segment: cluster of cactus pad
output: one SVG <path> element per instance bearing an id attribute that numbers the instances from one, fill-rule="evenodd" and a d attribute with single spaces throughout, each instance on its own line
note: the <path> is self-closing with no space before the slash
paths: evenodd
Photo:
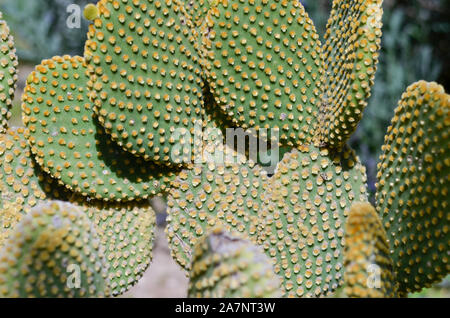
<path id="1" fill-rule="evenodd" d="M 148 200 L 157 195 L 167 196 L 167 236 L 173 257 L 190 278 L 189 297 L 313 297 L 330 295 L 341 286 L 349 297 L 400 297 L 436 283 L 450 272 L 448 258 L 450 241 L 448 203 L 448 188 L 450 175 L 449 110 L 450 98 L 438 84 L 420 81 L 410 86 L 401 98 L 385 139 L 379 164 L 375 209 L 369 204 L 365 168 L 347 143 L 362 117 L 375 76 L 381 40 L 382 0 L 334 0 L 324 40 L 320 40 L 314 25 L 299 0 L 102 0 L 85 8 L 84 16 L 91 21 L 83 57 L 61 56 L 42 61 L 28 77 L 22 100 L 23 128 L 7 127 L 17 78 L 17 57 L 7 25 L 0 18 L 0 111 L 0 297 L 49 297 L 118 296 L 135 284 L 150 264 L 156 217 Z M 238 127 L 264 141 L 280 136 L 271 150 L 284 149 L 273 175 L 222 135 L 225 129 Z"/>

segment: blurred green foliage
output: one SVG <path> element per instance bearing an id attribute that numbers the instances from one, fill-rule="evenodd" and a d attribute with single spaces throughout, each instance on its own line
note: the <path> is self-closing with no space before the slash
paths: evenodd
<path id="1" fill-rule="evenodd" d="M 43 59 L 50 58 L 55 55 L 61 55 L 65 54 L 76 55 L 82 55 L 86 38 L 88 23 L 82 16 L 83 9 L 86 4 L 96 2 L 87 0 L 0 0 L 0 9 L 14 36 L 19 57 L 21 63 L 25 62 L 38 63 Z M 80 28 L 68 28 L 67 21 L 72 12 L 68 12 L 68 7 L 72 4 L 77 4 L 81 10 Z"/>

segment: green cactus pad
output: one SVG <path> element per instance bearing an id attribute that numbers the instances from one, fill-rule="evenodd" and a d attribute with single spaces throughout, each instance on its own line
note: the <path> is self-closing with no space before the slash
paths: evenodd
<path id="1" fill-rule="evenodd" d="M 96 227 L 105 256 L 109 266 L 108 274 L 111 292 L 113 296 L 121 295 L 136 284 L 150 264 L 152 257 L 152 252 L 156 222 L 155 212 L 152 209 L 148 201 L 137 202 L 113 203 L 107 203 L 97 200 L 87 202 L 79 199 L 75 202 L 83 207 L 89 218 Z"/>
<path id="2" fill-rule="evenodd" d="M 263 245 L 266 252 L 276 263 L 275 270 L 284 280 L 283 284 L 287 297 L 305 296 L 309 297 L 327 295 L 343 283 L 343 264 L 344 226 L 352 201 L 367 201 L 366 178 L 365 168 L 351 149 L 344 149 L 342 153 L 336 154 L 311 146 L 300 150 L 294 149 L 287 153 L 278 165 L 271 182 L 263 196 L 264 203 L 259 213 L 260 220 L 265 220 L 260 229 L 258 239 Z"/>
<path id="3" fill-rule="evenodd" d="M 256 243 L 258 220 L 257 213 L 261 206 L 259 197 L 267 182 L 266 173 L 258 166 L 243 155 L 239 154 L 227 146 L 217 145 L 205 148 L 202 161 L 194 165 L 194 169 L 182 171 L 173 183 L 173 187 L 168 198 L 168 214 L 166 231 L 172 256 L 181 267 L 188 271 L 190 267 L 193 247 L 209 228 L 221 222 L 227 230 L 234 229 L 239 232 L 243 232 Z"/>
<path id="4" fill-rule="evenodd" d="M 345 294 L 349 297 L 365 298 L 396 297 L 396 289 L 398 288 L 394 274 L 393 267 L 393 263 L 390 257 L 389 247 L 387 240 L 386 233 L 381 223 L 381 220 L 375 210 L 370 203 L 354 203 L 350 210 L 346 225 L 345 232 L 344 263 L 345 271 L 344 275 L 345 287 Z"/>
<path id="5" fill-rule="evenodd" d="M 154 238 L 155 216 L 153 211 L 147 201 L 135 201 L 119 203 L 114 201 L 108 202 L 83 197 L 81 194 L 74 193 L 62 186 L 41 169 L 34 161 L 23 134 L 23 128 L 16 130 L 8 130 L 7 134 L 0 136 L 0 249 L 8 238 L 17 224 L 32 208 L 49 200 L 57 200 L 69 202 L 82 208 L 96 227 L 104 253 L 109 264 L 109 277 L 111 293 L 115 295 L 123 293 L 136 283 L 143 274 L 151 261 L 152 243 Z"/>
<path id="6" fill-rule="evenodd" d="M 100 241 L 91 222 L 81 210 L 69 204 L 60 202 L 50 202 L 38 206 L 22 219 L 0 252 L 0 295 L 4 297 L 94 297 L 108 295 L 107 266 L 105 258 L 100 248 Z"/>
<path id="7" fill-rule="evenodd" d="M 2 19 L 2 15 L 0 11 L 0 133 L 4 133 L 8 125 L 8 121 L 11 116 L 10 110 L 12 106 L 12 102 L 14 98 L 14 94 L 16 86 L 16 82 L 18 77 L 17 74 L 18 58 L 17 58 L 12 35 L 10 35 L 9 28 L 6 22 Z"/>
<path id="8" fill-rule="evenodd" d="M 245 130 L 236 126 L 231 117 L 226 116 L 220 109 L 210 91 L 204 93 L 205 119 L 205 124 L 202 133 L 202 140 L 205 145 L 217 143 L 219 140 L 241 153 L 245 153 L 247 157 L 257 162 L 262 167 L 266 168 L 267 173 L 273 173 L 276 163 L 283 157 L 283 153 L 291 149 L 289 146 L 278 147 L 278 142 L 270 142 L 270 138 L 261 137 L 258 131 L 251 129 Z"/>
<path id="9" fill-rule="evenodd" d="M 184 7 L 191 20 L 194 24 L 195 27 L 199 27 L 202 23 L 207 14 L 208 11 L 211 7 L 211 3 L 217 2 L 217 0 L 182 0 L 184 3 Z"/>
<path id="10" fill-rule="evenodd" d="M 88 78 L 84 61 L 81 57 L 63 56 L 43 61 L 30 76 L 23 97 L 23 120 L 29 131 L 27 138 L 37 162 L 50 174 L 68 188 L 83 195 L 101 199 L 123 201 L 147 197 L 162 192 L 176 175 L 169 169 L 133 156 L 111 141 L 95 117 L 85 88 Z"/>
<path id="11" fill-rule="evenodd" d="M 449 256 L 450 237 L 449 226 L 450 215 L 449 210 L 450 150 L 449 134 L 450 129 L 450 95 L 445 93 L 443 87 L 435 83 L 421 81 L 411 85 L 402 96 L 387 133 L 378 166 L 377 201 L 377 210 L 381 215 L 388 239 L 401 292 L 416 292 L 437 282 L 450 273 Z"/>
<path id="12" fill-rule="evenodd" d="M 121 1 L 111 0 L 103 0 L 98 3 L 100 15 L 91 26 L 85 50 L 85 56 L 92 79 L 88 84 L 93 91 L 95 109 L 101 123 L 119 145 L 134 154 L 160 162 L 175 164 L 191 162 L 193 158 L 192 147 L 187 147 L 193 144 L 192 132 L 197 121 L 203 118 L 201 68 L 197 54 L 195 32 L 184 10 L 176 0 Z M 173 148 L 177 144 L 186 146 L 180 151 Z"/>
<path id="13" fill-rule="evenodd" d="M 221 227 L 213 229 L 210 233 L 202 238 L 195 247 L 191 267 L 188 297 L 207 298 L 264 298 L 262 297 L 278 298 L 282 295 L 280 278 L 274 273 L 271 260 L 266 256 L 260 246 L 255 245 L 237 233 L 232 234 L 226 231 Z"/>
<path id="14" fill-rule="evenodd" d="M 32 159 L 32 156 L 25 138 L 23 127 L 16 129 L 8 129 L 5 134 L 0 134 L 0 217 L 1 234 L 0 245 L 7 239 L 11 230 L 19 221 L 23 215 L 28 213 L 31 208 L 47 198 L 47 196 L 44 189 L 56 189 L 53 187 L 56 182 L 47 181 L 38 173 L 36 173 L 36 165 Z M 55 190 L 55 197 L 60 196 L 57 190 Z"/>
<path id="15" fill-rule="evenodd" d="M 321 49 L 315 27 L 299 1 L 276 0 L 270 1 L 238 0 L 218 1 L 208 13 L 201 28 L 202 45 L 201 49 L 206 77 L 217 103 L 225 114 L 232 118 L 240 127 L 257 129 L 262 128 L 279 130 L 280 143 L 291 145 L 310 143 L 315 132 L 319 110 L 321 67 Z"/>
<path id="16" fill-rule="evenodd" d="M 334 0 L 330 17 L 327 26 L 323 48 L 323 57 L 325 72 L 325 85 L 323 85 L 323 97 L 321 115 L 321 141 L 330 148 L 341 149 L 356 128 L 363 115 L 363 111 L 367 103 L 374 80 L 378 61 L 381 39 L 382 13 L 382 0 Z"/>

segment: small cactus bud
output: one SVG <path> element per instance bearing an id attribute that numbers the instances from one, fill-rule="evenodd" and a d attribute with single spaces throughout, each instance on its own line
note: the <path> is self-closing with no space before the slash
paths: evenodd
<path id="1" fill-rule="evenodd" d="M 87 20 L 92 21 L 96 19 L 99 15 L 99 11 L 98 7 L 94 4 L 90 4 L 92 3 L 86 5 L 83 12 L 84 16 Z"/>

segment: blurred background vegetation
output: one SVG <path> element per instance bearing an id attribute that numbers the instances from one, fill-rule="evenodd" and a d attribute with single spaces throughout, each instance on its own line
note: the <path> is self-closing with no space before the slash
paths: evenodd
<path id="1" fill-rule="evenodd" d="M 360 126 L 351 141 L 351 145 L 357 152 L 368 169 L 368 173 L 370 192 L 374 193 L 376 178 L 376 166 L 386 130 L 401 94 L 409 84 L 421 79 L 438 82 L 444 86 L 448 93 L 450 89 L 450 0 L 384 0 L 384 8 L 382 49 L 375 83 L 369 103 Z M 43 59 L 65 54 L 82 55 L 88 24 L 82 17 L 80 29 L 68 29 L 66 22 L 70 14 L 67 9 L 70 4 L 77 4 L 82 9 L 88 3 L 98 2 L 93 0 L 0 0 L 0 8 L 14 35 L 21 67 L 19 87 L 16 98 L 14 125 L 20 124 L 20 92 L 30 71 Z M 321 36 L 323 36 L 332 0 L 301 0 L 314 22 Z M 450 280 L 447 279 L 435 289 L 425 291 L 415 296 L 428 296 L 449 297 Z"/>
<path id="2" fill-rule="evenodd" d="M 88 21 L 81 17 L 80 22 L 80 28 L 68 28 L 66 22 L 69 17 L 70 13 L 67 8 L 72 4 L 78 5 L 82 12 L 85 5 L 89 3 L 94 3 L 97 1 L 81 0 L 0 0 L 0 9 L 13 34 L 19 57 L 21 63 L 27 63 L 38 64 L 41 60 L 64 54 L 75 55 L 82 55 L 88 27 Z"/>

